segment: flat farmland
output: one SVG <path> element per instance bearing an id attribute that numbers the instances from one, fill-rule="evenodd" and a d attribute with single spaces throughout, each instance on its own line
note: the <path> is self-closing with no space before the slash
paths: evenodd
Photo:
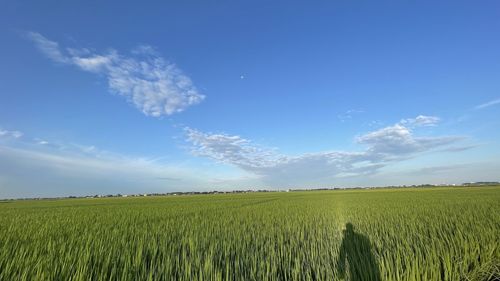
<path id="1" fill-rule="evenodd" d="M 0 201 L 0 280 L 451 280 L 498 280 L 500 276 L 500 187 L 480 187 L 444 188 L 421 188 L 257 193 L 150 197 Z"/>

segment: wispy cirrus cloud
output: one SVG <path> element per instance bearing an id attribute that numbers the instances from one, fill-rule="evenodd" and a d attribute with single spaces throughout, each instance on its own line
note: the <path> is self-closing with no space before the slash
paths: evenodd
<path id="1" fill-rule="evenodd" d="M 493 100 L 492 100 L 488 102 L 478 105 L 474 108 L 477 110 L 482 109 L 499 104 L 500 104 L 500 98 L 497 99 Z"/>
<path id="2" fill-rule="evenodd" d="M 0 129 L 0 139 L 1 137 L 6 138 L 12 138 L 17 139 L 22 137 L 23 135 L 23 133 L 19 131 L 16 130 L 12 131 Z"/>
<path id="3" fill-rule="evenodd" d="M 444 172 L 445 172 L 462 168 L 466 168 L 471 165 L 463 164 L 457 164 L 453 165 L 449 165 L 437 166 L 420 168 L 409 172 L 409 174 L 413 174 L 420 175 L 424 174 L 425 175 L 436 174 L 440 174 Z"/>
<path id="4" fill-rule="evenodd" d="M 133 50 L 132 56 L 125 56 L 120 54 L 115 50 L 111 50 L 105 53 L 99 53 L 83 48 L 78 49 L 60 47 L 59 43 L 52 41 L 37 32 L 29 32 L 28 36 L 46 56 L 56 62 L 75 66 L 84 71 L 103 75 L 107 78 L 109 88 L 112 92 L 117 93 L 125 98 L 146 115 L 157 117 L 169 115 L 183 111 L 187 108 L 204 100 L 205 96 L 199 93 L 190 78 L 186 75 L 175 65 L 164 60 L 152 47 L 143 45 Z"/>
<path id="5" fill-rule="evenodd" d="M 333 181 L 338 178 L 376 174 L 382 168 L 394 162 L 412 158 L 426 152 L 433 151 L 439 148 L 445 148 L 460 141 L 464 137 L 451 136 L 429 137 L 416 137 L 409 126 L 426 126 L 438 122 L 438 117 L 420 116 L 362 135 L 355 139 L 358 144 L 365 146 L 364 150 L 351 152 L 347 151 L 329 151 L 310 153 L 299 155 L 288 155 L 280 154 L 276 150 L 263 147 L 239 136 L 220 134 L 204 133 L 194 129 L 186 128 L 187 141 L 192 144 L 192 153 L 197 156 L 207 157 L 218 162 L 229 164 L 261 177 L 264 182 L 277 185 L 288 185 L 315 184 L 329 179 Z"/>
<path id="6" fill-rule="evenodd" d="M 16 139 L 7 143 L 0 143 L 0 198 L 40 197 L 100 194 L 165 192 L 188 188 L 200 188 L 202 176 L 195 176 L 202 174 L 179 166 L 159 162 L 152 158 L 124 155 L 100 149 L 95 146 L 44 140 L 37 138 L 24 138 L 24 140 Z"/>
<path id="7" fill-rule="evenodd" d="M 438 124 L 440 122 L 440 118 L 435 116 L 430 116 L 420 115 L 414 118 L 410 118 L 404 119 L 400 121 L 400 124 L 410 127 L 430 126 L 434 126 Z"/>
<path id="8" fill-rule="evenodd" d="M 337 117 L 340 121 L 341 122 L 343 123 L 347 121 L 352 119 L 354 115 L 356 115 L 364 112 L 363 110 L 357 109 L 350 109 L 341 114 L 338 114 Z"/>

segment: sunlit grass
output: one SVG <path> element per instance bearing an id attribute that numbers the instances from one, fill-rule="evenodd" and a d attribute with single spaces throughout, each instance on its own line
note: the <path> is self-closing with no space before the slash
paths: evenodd
<path id="1" fill-rule="evenodd" d="M 454 280 L 492 280 L 499 276 L 500 256 L 499 242 L 500 224 L 500 187 L 484 187 L 480 188 L 451 188 L 348 191 L 331 191 L 162 197 L 20 201 L 0 204 L 0 280 Z"/>

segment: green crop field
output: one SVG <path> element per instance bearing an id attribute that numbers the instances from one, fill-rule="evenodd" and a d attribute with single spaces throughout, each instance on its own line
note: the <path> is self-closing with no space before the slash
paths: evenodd
<path id="1" fill-rule="evenodd" d="M 68 199 L 60 200 L 0 201 L 0 280 L 423 280 L 498 280 L 500 276 L 500 187 L 396 189 L 260 193 L 124 198 Z"/>

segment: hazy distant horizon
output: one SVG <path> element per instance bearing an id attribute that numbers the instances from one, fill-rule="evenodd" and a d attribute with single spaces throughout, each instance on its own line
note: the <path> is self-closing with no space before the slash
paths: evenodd
<path id="1" fill-rule="evenodd" d="M 236 188 L 217 189 L 216 187 L 203 189 L 195 189 L 183 188 L 176 190 L 136 193 L 124 193 L 120 192 L 112 193 L 105 193 L 77 194 L 58 195 L 22 197 L 23 196 L 0 198 L 0 201 L 5 200 L 10 200 L 51 199 L 61 199 L 73 197 L 80 198 L 97 196 L 102 197 L 112 196 L 115 197 L 120 195 L 125 197 L 130 196 L 139 196 L 159 194 L 192 193 L 196 194 L 218 192 L 234 193 L 247 191 L 258 192 L 260 191 L 265 192 L 306 191 L 336 190 L 363 189 L 375 189 L 398 188 L 425 188 L 456 187 L 473 188 L 483 186 L 494 186 L 492 185 L 484 185 L 484 183 L 491 183 L 493 184 L 500 183 L 500 181 L 475 181 L 477 182 L 451 183 L 431 183 L 411 184 L 395 185 L 373 186 L 340 186 L 306 187 L 258 187 Z"/>

